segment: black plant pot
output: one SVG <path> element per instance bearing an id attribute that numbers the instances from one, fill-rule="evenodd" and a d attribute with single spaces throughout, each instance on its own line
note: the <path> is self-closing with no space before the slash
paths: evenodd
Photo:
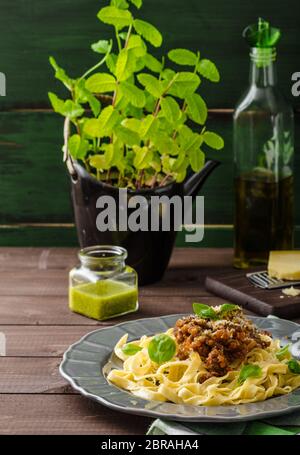
<path id="1" fill-rule="evenodd" d="M 125 231 L 110 231 L 100 232 L 97 228 L 96 219 L 101 209 L 96 208 L 96 202 L 100 196 L 111 196 L 115 199 L 117 209 L 119 205 L 119 189 L 99 181 L 92 177 L 79 163 L 74 163 L 77 179 L 71 178 L 72 194 L 72 199 L 74 210 L 75 220 L 79 242 L 82 248 L 89 246 L 109 244 L 123 246 L 128 252 L 127 263 L 137 271 L 140 285 L 150 284 L 158 281 L 162 278 L 170 259 L 176 236 L 173 225 L 170 231 L 141 231 L 133 232 L 129 230 Z M 189 195 L 195 196 L 208 176 L 219 163 L 215 161 L 210 160 L 200 172 L 192 175 L 182 184 L 172 183 L 162 187 L 134 191 L 128 190 L 128 198 L 137 195 L 144 195 L 149 202 L 151 196 L 161 196 L 165 195 L 170 198 L 175 195 L 183 196 Z"/>

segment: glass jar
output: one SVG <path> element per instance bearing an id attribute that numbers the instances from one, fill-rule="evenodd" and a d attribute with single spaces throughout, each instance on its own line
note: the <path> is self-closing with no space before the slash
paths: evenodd
<path id="1" fill-rule="evenodd" d="M 70 271 L 69 278 L 69 306 L 71 310 L 97 320 L 103 320 L 126 314 L 138 310 L 138 285 L 137 274 L 135 270 L 125 264 L 127 256 L 127 252 L 124 248 L 117 246 L 92 246 L 80 250 L 78 255 L 81 264 Z"/>
<path id="2" fill-rule="evenodd" d="M 234 114 L 234 155 L 235 177 L 235 241 L 234 266 L 241 268 L 267 263 L 270 250 L 292 249 L 294 224 L 293 215 L 293 170 L 294 134 L 293 111 L 280 92 L 277 85 L 276 66 L 276 49 L 272 47 L 252 47 L 250 53 L 250 86 L 236 108 Z M 265 28 L 264 33 L 268 32 L 270 37 L 269 29 Z"/>

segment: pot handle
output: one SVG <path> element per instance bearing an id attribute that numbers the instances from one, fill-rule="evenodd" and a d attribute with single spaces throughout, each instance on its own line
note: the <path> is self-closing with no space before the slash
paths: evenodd
<path id="1" fill-rule="evenodd" d="M 63 157 L 63 162 L 66 163 L 67 169 L 70 175 L 71 178 L 75 183 L 78 179 L 78 175 L 75 169 L 72 158 L 69 152 L 68 145 L 68 141 L 70 134 L 70 118 L 66 116 L 64 123 L 64 136 Z"/>
<path id="2" fill-rule="evenodd" d="M 189 195 L 193 197 L 194 198 L 206 180 L 207 178 L 216 167 L 220 165 L 220 162 L 216 160 L 209 159 L 205 164 L 205 165 L 200 171 L 196 173 L 192 173 L 186 180 L 184 183 L 184 195 Z"/>

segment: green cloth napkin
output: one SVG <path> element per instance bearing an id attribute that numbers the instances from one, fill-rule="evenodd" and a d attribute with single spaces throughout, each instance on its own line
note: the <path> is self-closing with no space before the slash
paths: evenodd
<path id="1" fill-rule="evenodd" d="M 232 435 L 291 435 L 300 434 L 300 412 L 290 414 L 260 421 L 241 422 L 233 423 L 196 423 L 168 421 L 157 419 L 152 423 L 146 435 Z"/>

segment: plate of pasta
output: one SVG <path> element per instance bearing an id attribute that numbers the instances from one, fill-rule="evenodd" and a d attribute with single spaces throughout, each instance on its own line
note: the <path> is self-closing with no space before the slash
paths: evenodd
<path id="1" fill-rule="evenodd" d="M 238 305 L 228 304 L 212 307 L 194 302 L 192 315 L 172 315 L 126 322 L 89 333 L 67 350 L 60 366 L 60 372 L 76 390 L 110 408 L 124 412 L 181 421 L 218 421 L 229 422 L 264 418 L 300 410 L 300 325 L 290 321 L 272 317 L 246 317 Z"/>

